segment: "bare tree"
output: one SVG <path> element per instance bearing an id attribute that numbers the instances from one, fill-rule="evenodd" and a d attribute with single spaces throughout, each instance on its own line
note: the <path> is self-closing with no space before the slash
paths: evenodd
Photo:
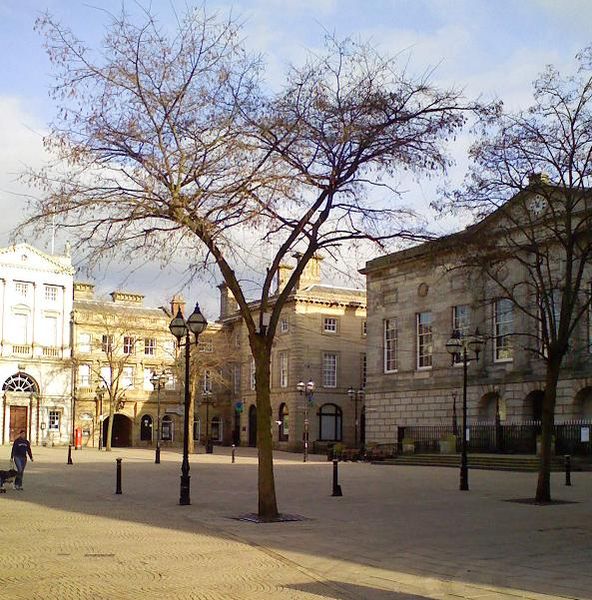
<path id="1" fill-rule="evenodd" d="M 592 80 L 589 67 L 590 49 L 578 56 L 580 67 L 576 75 L 566 77 L 550 67 L 534 82 L 534 103 L 528 110 L 500 115 L 489 123 L 481 138 L 471 149 L 473 164 L 464 189 L 456 193 L 454 200 L 457 206 L 469 206 L 482 217 L 494 211 L 480 226 L 482 233 L 475 245 L 467 249 L 468 262 L 483 269 L 488 278 L 491 295 L 509 300 L 527 326 L 514 332 L 514 345 L 539 357 L 545 364 L 545 386 L 542 413 L 542 453 L 536 495 L 536 501 L 551 501 L 550 478 L 552 434 L 558 382 L 568 353 L 588 352 L 588 345 L 576 339 L 590 308 L 590 266 L 592 258 L 592 200 L 590 187 L 592 172 Z"/>
<path id="2" fill-rule="evenodd" d="M 449 164 L 443 145 L 464 123 L 462 100 L 458 91 L 438 90 L 424 77 L 415 80 L 399 67 L 397 58 L 384 58 L 362 43 L 329 41 L 326 51 L 290 73 L 282 93 L 266 98 L 258 85 L 260 62 L 242 50 L 237 24 L 190 10 L 174 34 L 168 38 L 150 15 L 138 26 L 125 15 L 114 17 L 98 57 L 48 15 L 38 21 L 57 74 L 53 94 L 59 112 L 45 143 L 56 154 L 57 166 L 27 175 L 42 193 L 28 224 L 41 224 L 54 217 L 62 227 L 77 229 L 79 246 L 103 255 L 121 244 L 147 258 L 182 249 L 193 254 L 204 252 L 215 261 L 243 317 L 256 367 L 259 469 L 259 517 L 273 520 L 278 514 L 273 473 L 270 398 L 270 352 L 282 308 L 311 257 L 320 250 L 336 251 L 342 243 L 360 240 L 425 239 L 415 228 L 412 211 L 394 208 L 388 178 L 399 170 L 442 173 Z M 256 283 L 256 304 L 248 303 L 249 284 L 240 278 L 243 265 L 252 262 L 244 239 L 274 246 L 262 281 Z M 298 263 L 285 287 L 277 295 L 273 283 L 283 260 L 298 252 Z M 365 193 L 371 183 L 389 193 L 389 202 Z"/>

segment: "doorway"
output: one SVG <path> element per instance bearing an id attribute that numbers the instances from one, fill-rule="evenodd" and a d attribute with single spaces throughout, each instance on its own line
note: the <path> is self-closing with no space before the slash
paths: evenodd
<path id="1" fill-rule="evenodd" d="M 19 433 L 21 430 L 28 431 L 27 422 L 28 408 L 25 406 L 10 406 L 9 442 L 13 442 L 17 438 Z"/>
<path id="2" fill-rule="evenodd" d="M 249 409 L 249 429 L 248 442 L 250 447 L 257 447 L 257 409 L 255 405 L 251 405 Z"/>
<path id="3" fill-rule="evenodd" d="M 131 419 L 121 414 L 115 414 L 114 418 L 112 434 L 112 440 L 111 447 L 130 447 L 132 438 L 132 424 Z M 103 423 L 103 434 L 104 446 L 107 447 L 107 437 L 108 433 L 109 417 L 107 417 Z"/>

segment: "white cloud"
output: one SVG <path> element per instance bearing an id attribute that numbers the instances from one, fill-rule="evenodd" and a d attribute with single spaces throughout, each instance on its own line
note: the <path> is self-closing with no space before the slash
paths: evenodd
<path id="1" fill-rule="evenodd" d="M 18 175 L 28 166 L 40 167 L 45 160 L 45 153 L 43 147 L 43 129 L 36 117 L 25 110 L 20 100 L 14 97 L 0 96 L 0 139 L 4 140 L 0 148 L 0 205 L 2 209 L 2 216 L 0 228 L 0 244 L 5 246 L 13 228 L 22 220 L 25 213 L 26 201 L 25 196 L 31 193 L 31 189 L 18 180 Z"/>

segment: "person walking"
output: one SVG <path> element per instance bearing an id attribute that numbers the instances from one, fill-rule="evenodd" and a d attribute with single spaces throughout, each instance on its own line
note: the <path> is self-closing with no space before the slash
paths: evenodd
<path id="1" fill-rule="evenodd" d="M 33 460 L 30 443 L 26 438 L 25 430 L 21 430 L 18 437 L 15 440 L 12 447 L 11 458 L 15 462 L 15 467 L 18 473 L 15 479 L 14 487 L 18 490 L 23 490 L 22 484 L 24 471 L 27 463 L 27 454 L 32 462 Z"/>

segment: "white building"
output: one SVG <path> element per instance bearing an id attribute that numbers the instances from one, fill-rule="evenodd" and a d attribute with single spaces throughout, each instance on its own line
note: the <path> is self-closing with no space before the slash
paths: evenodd
<path id="1" fill-rule="evenodd" d="M 65 256 L 49 255 L 25 243 L 0 249 L 0 383 L 2 387 L 2 402 L 0 414 L 1 444 L 11 443 L 21 429 L 25 429 L 32 444 L 49 444 L 68 443 L 71 435 L 72 407 L 70 320 L 73 306 L 73 266 L 67 250 Z"/>

